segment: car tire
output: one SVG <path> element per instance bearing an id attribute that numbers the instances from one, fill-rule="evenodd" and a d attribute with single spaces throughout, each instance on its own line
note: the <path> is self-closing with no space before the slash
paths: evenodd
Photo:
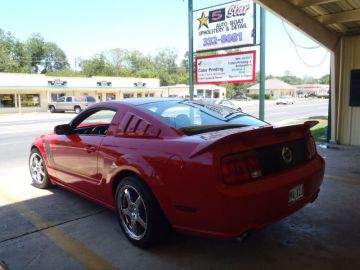
<path id="1" fill-rule="evenodd" d="M 128 240 L 133 244 L 139 247 L 144 248 L 150 247 L 157 242 L 161 241 L 168 231 L 170 226 L 153 194 L 149 189 L 138 177 L 132 176 L 127 176 L 121 180 L 117 187 L 115 196 L 116 204 L 116 211 L 121 228 Z"/>
<path id="2" fill-rule="evenodd" d="M 49 188 L 53 185 L 52 184 L 49 178 L 45 162 L 40 152 L 37 148 L 33 148 L 31 151 L 29 158 L 29 169 L 32 180 L 32 184 L 36 187 L 41 189 L 45 189 Z"/>
<path id="3" fill-rule="evenodd" d="M 49 108 L 51 113 L 55 113 L 56 111 L 55 107 L 54 106 L 50 106 Z"/>
<path id="4" fill-rule="evenodd" d="M 81 112 L 81 108 L 78 106 L 77 105 L 74 109 L 75 113 L 78 114 Z"/>

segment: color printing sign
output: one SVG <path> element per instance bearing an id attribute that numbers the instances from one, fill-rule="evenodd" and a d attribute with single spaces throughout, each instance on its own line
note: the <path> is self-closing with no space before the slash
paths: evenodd
<path id="1" fill-rule="evenodd" d="M 215 84 L 234 83 L 238 83 L 253 82 L 256 80 L 255 71 L 256 52 L 254 49 L 253 51 L 230 53 L 232 54 L 226 54 L 209 56 L 197 57 L 195 58 L 196 64 L 196 84 L 206 84 L 211 83 Z"/>
<path id="2" fill-rule="evenodd" d="M 205 9 L 198 10 L 194 12 L 194 20 L 193 24 L 194 30 L 194 51 L 200 51 L 214 50 L 234 47 L 238 47 L 248 45 L 254 45 L 255 27 L 255 4 L 250 0 L 240 0 L 237 1 Z"/>

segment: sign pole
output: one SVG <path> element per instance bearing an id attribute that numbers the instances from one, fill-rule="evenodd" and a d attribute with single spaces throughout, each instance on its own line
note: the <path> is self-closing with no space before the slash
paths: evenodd
<path id="1" fill-rule="evenodd" d="M 259 119 L 264 121 L 265 115 L 264 109 L 265 105 L 265 47 L 266 49 L 265 42 L 265 32 L 266 16 L 266 12 L 264 8 L 260 7 L 260 82 L 259 103 Z"/>
<path id="2" fill-rule="evenodd" d="M 189 44 L 189 51 L 188 55 L 189 69 L 189 88 L 190 100 L 193 100 L 194 92 L 194 72 L 193 53 L 193 0 L 188 0 L 188 30 L 189 38 L 188 36 Z"/>

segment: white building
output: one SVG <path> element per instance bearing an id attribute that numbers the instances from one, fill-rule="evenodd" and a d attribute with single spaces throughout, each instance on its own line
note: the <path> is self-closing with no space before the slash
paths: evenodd
<path id="1" fill-rule="evenodd" d="M 303 85 L 298 85 L 294 86 L 297 88 L 299 94 L 313 95 L 321 97 L 328 97 L 329 95 L 329 84 L 301 84 Z"/>
<path id="2" fill-rule="evenodd" d="M 159 87 L 160 83 L 159 79 L 147 78 L 132 78 L 110 77 L 92 77 L 88 78 L 82 77 L 70 77 L 48 76 L 40 74 L 0 73 L 0 113 L 8 113 L 20 111 L 25 112 L 40 111 L 44 111 L 48 110 L 48 102 L 55 101 L 61 96 L 68 95 L 91 95 L 98 101 L 136 97 L 160 97 L 162 94 L 162 89 Z"/>
<path id="3" fill-rule="evenodd" d="M 226 89 L 227 88 L 216 85 L 208 84 L 195 84 L 194 87 L 194 96 L 198 98 L 216 98 L 214 99 L 222 98 L 220 99 L 226 98 Z M 160 87 L 162 90 L 162 96 L 165 97 L 184 97 L 189 96 L 189 85 L 181 84 L 176 84 L 178 85 Z"/>
<path id="4" fill-rule="evenodd" d="M 281 96 L 291 96 L 295 97 L 296 96 L 297 88 L 294 86 L 286 83 L 278 79 L 268 79 L 266 80 L 265 81 L 265 95 L 269 95 L 270 99 L 276 99 L 280 97 Z M 259 87 L 260 89 L 259 83 L 248 88 L 248 93 L 253 94 L 259 94 Z"/>

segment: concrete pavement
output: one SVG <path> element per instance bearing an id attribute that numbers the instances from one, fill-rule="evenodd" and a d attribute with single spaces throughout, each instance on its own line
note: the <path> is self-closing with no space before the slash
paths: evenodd
<path id="1" fill-rule="evenodd" d="M 326 158 L 327 163 L 326 176 L 318 200 L 293 215 L 259 231 L 251 233 L 244 242 L 232 241 L 220 241 L 175 234 L 166 242 L 150 250 L 142 250 L 134 247 L 124 237 L 113 213 L 93 203 L 60 188 L 54 188 L 47 191 L 39 190 L 31 186 L 29 176 L 25 173 L 26 168 L 3 171 L 0 178 L 0 214 L 1 218 L 0 233 L 0 258 L 6 261 L 11 269 L 230 269 L 340 269 L 358 269 L 360 265 L 360 252 L 358 245 L 360 238 L 358 227 L 360 223 L 360 187 L 359 158 L 360 148 L 338 146 L 337 148 L 319 149 L 320 153 Z M 353 162 L 351 166 L 347 163 L 350 158 Z"/>

